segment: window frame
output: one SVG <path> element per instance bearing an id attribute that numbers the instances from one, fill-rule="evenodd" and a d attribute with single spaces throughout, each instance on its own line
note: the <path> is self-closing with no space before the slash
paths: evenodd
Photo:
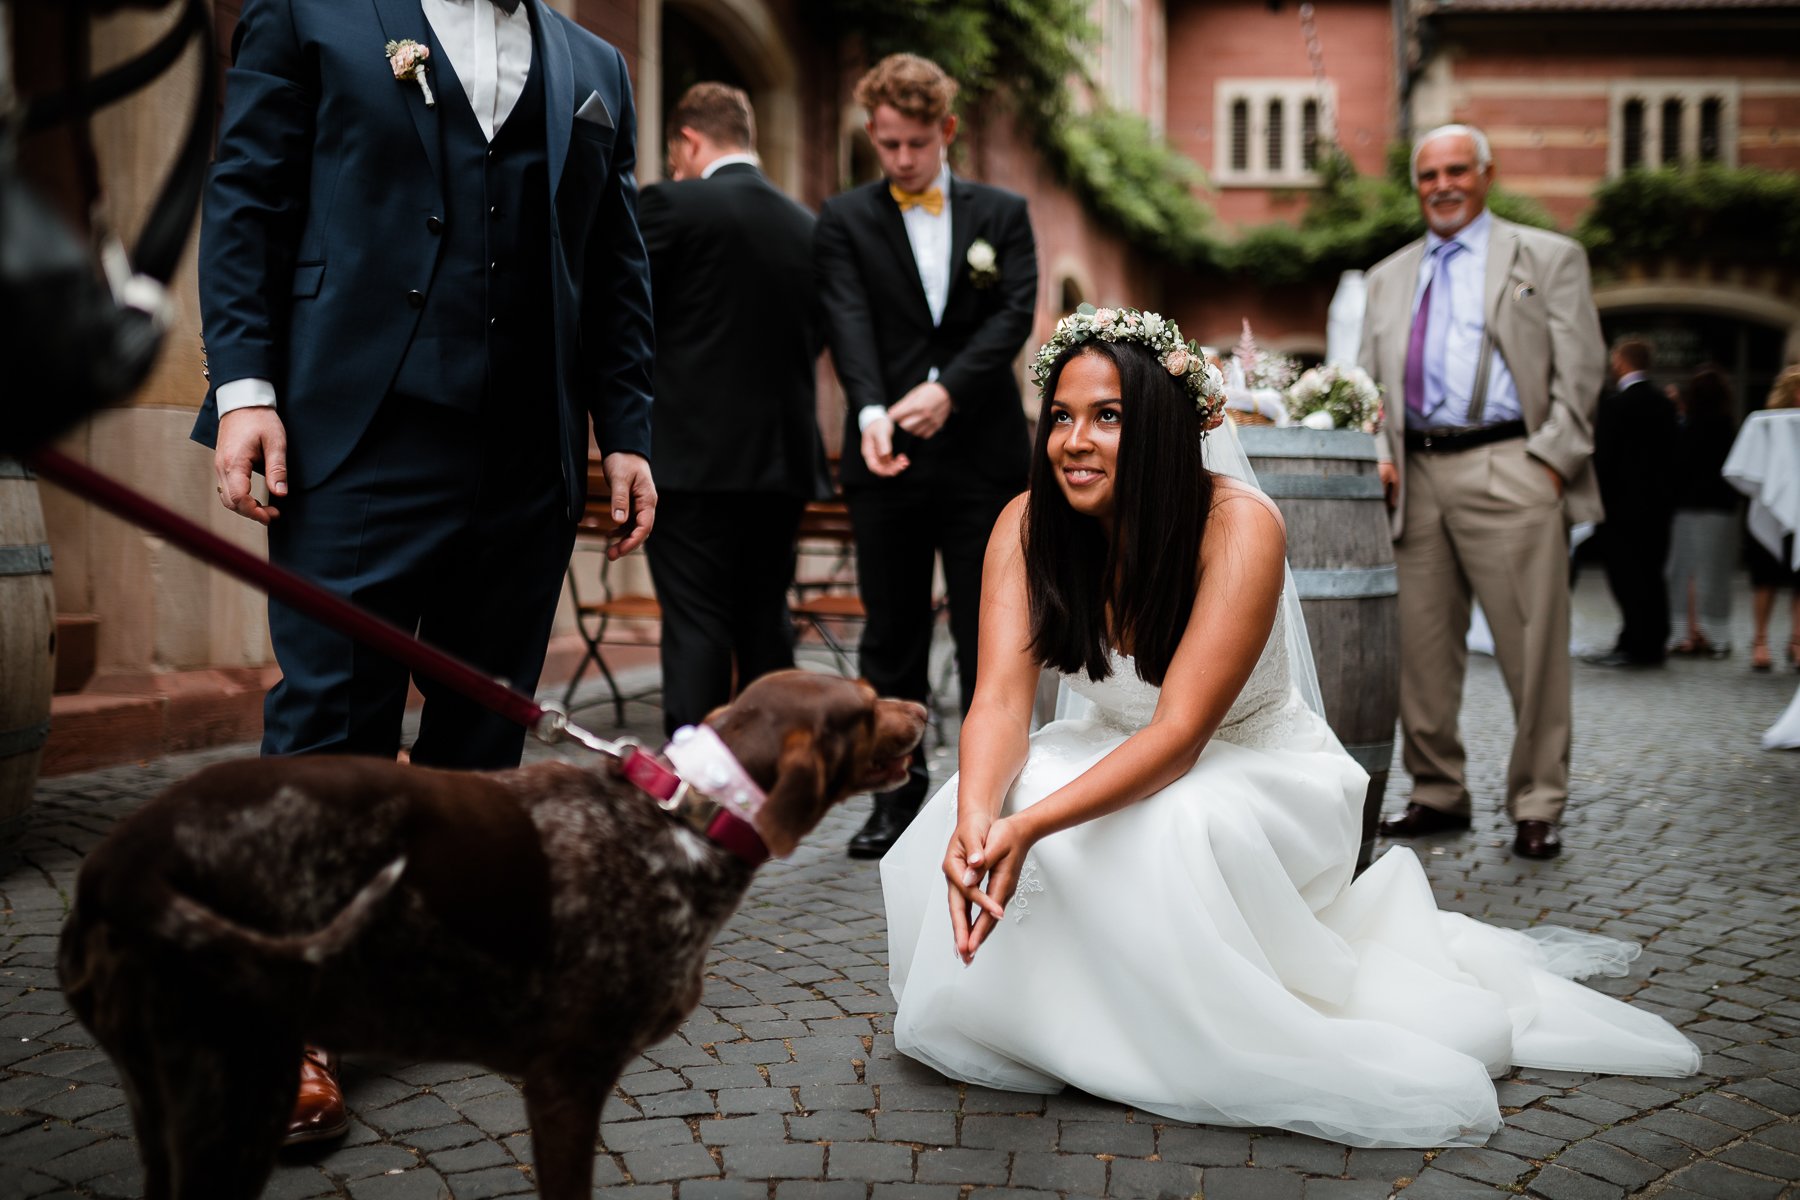
<path id="1" fill-rule="evenodd" d="M 1215 83 L 1213 184 L 1222 188 L 1307 188 L 1321 185 L 1316 163 L 1322 159 L 1315 149 L 1313 166 L 1307 166 L 1305 108 L 1309 102 L 1317 105 L 1316 146 L 1330 141 L 1335 134 L 1336 86 L 1327 79 L 1322 88 L 1312 77 L 1297 78 L 1225 78 Z M 1246 105 L 1247 163 L 1240 170 L 1232 161 L 1237 135 L 1233 113 L 1237 103 Z M 1270 114 L 1273 106 L 1280 109 L 1279 164 L 1271 167 Z"/>
<path id="2" fill-rule="evenodd" d="M 1616 176 L 1630 169 L 1655 169 L 1666 166 L 1692 166 L 1707 160 L 1729 168 L 1737 166 L 1740 99 L 1740 82 L 1727 78 L 1646 78 L 1613 81 L 1609 88 L 1608 178 Z M 1709 160 L 1701 159 L 1702 112 L 1709 101 L 1718 103 L 1717 157 Z M 1627 166 L 1626 109 L 1635 101 L 1641 106 L 1640 138 L 1636 163 Z M 1679 130 L 1675 140 L 1673 161 L 1665 152 L 1668 148 L 1666 116 L 1670 104 L 1680 105 Z"/>

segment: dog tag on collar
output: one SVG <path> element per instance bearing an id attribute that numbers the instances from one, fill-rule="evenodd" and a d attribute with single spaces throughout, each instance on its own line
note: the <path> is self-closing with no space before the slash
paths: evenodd
<path id="1" fill-rule="evenodd" d="M 750 821 L 758 811 L 766 797 L 714 730 L 708 725 L 683 726 L 675 732 L 663 753 L 687 785 L 700 792 L 743 820 Z"/>

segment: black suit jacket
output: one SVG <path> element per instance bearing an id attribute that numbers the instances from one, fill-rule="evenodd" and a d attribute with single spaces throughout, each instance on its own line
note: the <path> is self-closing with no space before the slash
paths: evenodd
<path id="1" fill-rule="evenodd" d="M 1595 467 L 1607 524 L 1617 526 L 1638 522 L 1667 523 L 1674 509 L 1681 469 L 1678 424 L 1674 405 L 1661 389 L 1642 379 L 1601 399 L 1595 439 Z"/>
<path id="2" fill-rule="evenodd" d="M 215 161 L 205 196 L 199 256 L 199 292 L 212 386 L 250 377 L 273 381 L 289 442 L 291 483 L 306 488 L 330 475 L 357 444 L 386 395 L 418 325 L 421 297 L 433 286 L 444 206 L 436 112 L 416 84 L 397 82 L 381 52 L 388 39 L 426 40 L 427 22 L 417 0 L 246 0 L 238 20 Z M 538 0 L 530 5 L 534 57 L 543 69 L 550 176 L 555 374 L 563 439 L 562 485 L 570 514 L 579 513 L 585 488 L 589 416 L 602 450 L 649 454 L 652 338 L 648 269 L 636 219 L 635 120 L 629 77 L 619 51 Z M 219 419 L 210 389 L 193 434 L 213 445 Z M 578 120 L 575 113 L 596 94 L 611 121 Z"/>
<path id="3" fill-rule="evenodd" d="M 711 177 L 646 187 L 640 201 L 640 223 L 649 253 L 659 350 L 655 365 L 655 403 L 652 414 L 658 488 L 666 491 L 782 493 L 810 500 L 819 490 L 821 447 L 816 418 L 816 359 L 822 344 L 812 260 L 813 216 L 778 190 L 751 164 L 721 166 Z"/>
<path id="4" fill-rule="evenodd" d="M 1035 309 L 1038 273 L 1035 242 L 1023 197 L 953 177 L 951 185 L 951 280 L 942 321 L 934 326 L 901 215 L 883 179 L 829 199 L 821 210 L 814 244 L 830 349 L 849 404 L 842 451 L 841 478 L 847 490 L 874 485 L 909 487 L 954 486 L 961 479 L 983 479 L 1004 489 L 1023 489 L 1028 471 L 1029 447 L 1013 362 L 1030 332 Z M 862 460 L 856 414 L 867 405 L 891 405 L 927 378 L 934 366 L 955 407 L 946 425 L 932 438 L 920 439 L 896 430 L 895 449 L 908 455 L 913 465 L 893 481 L 873 477 Z M 995 251 L 999 279 L 979 287 L 966 260 L 976 239 L 985 240 Z"/>

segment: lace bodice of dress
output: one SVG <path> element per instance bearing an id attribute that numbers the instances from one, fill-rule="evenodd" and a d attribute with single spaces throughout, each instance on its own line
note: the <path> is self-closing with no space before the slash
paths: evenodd
<path id="1" fill-rule="evenodd" d="M 1292 684 L 1285 631 L 1285 613 L 1278 609 L 1272 632 L 1250 676 L 1214 737 L 1243 745 L 1257 744 L 1280 731 L 1304 705 Z M 1092 718 L 1128 732 L 1142 728 L 1152 720 L 1161 689 L 1139 678 L 1133 658 L 1114 652 L 1110 655 L 1111 673 L 1104 680 L 1092 682 L 1085 673 L 1063 676 L 1071 690 L 1091 702 L 1095 708 Z"/>

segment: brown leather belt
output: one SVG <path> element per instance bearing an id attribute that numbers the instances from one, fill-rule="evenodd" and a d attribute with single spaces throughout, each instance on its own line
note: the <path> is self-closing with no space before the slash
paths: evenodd
<path id="1" fill-rule="evenodd" d="M 1406 429 L 1404 436 L 1405 448 L 1410 452 L 1441 453 L 1459 452 L 1495 442 L 1527 436 L 1527 428 L 1522 419 L 1485 426 L 1420 430 Z"/>

